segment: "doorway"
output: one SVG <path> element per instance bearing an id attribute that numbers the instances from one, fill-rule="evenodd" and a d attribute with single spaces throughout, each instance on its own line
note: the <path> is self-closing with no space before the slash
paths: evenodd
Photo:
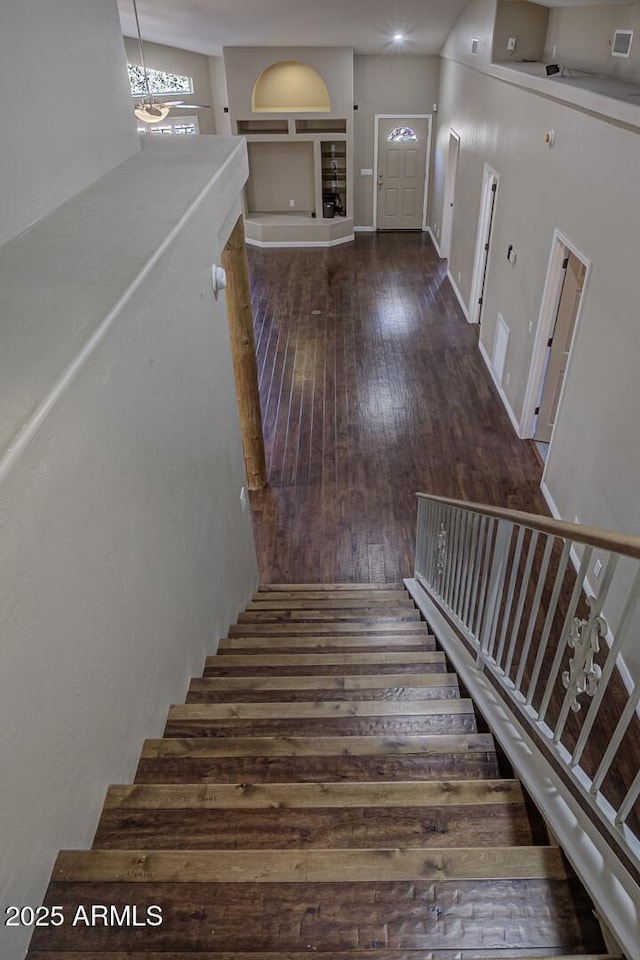
<path id="1" fill-rule="evenodd" d="M 485 290 L 493 227 L 495 220 L 495 208 L 499 179 L 497 173 L 485 163 L 484 171 L 480 210 L 471 291 L 469 317 L 469 322 L 480 324 L 485 296 Z"/>
<path id="2" fill-rule="evenodd" d="M 525 403 L 524 424 L 530 424 L 526 435 L 535 439 L 538 444 L 550 444 L 562 398 L 562 393 L 583 305 L 591 267 L 590 261 L 556 230 L 554 237 L 547 275 Z"/>
<path id="3" fill-rule="evenodd" d="M 460 148 L 460 136 L 453 129 L 450 131 L 445 180 L 444 201 L 440 249 L 441 258 L 448 260 L 450 253 L 455 196 L 458 163 Z"/>
<path id="4" fill-rule="evenodd" d="M 425 228 L 427 214 L 428 178 L 428 169 L 431 150 L 431 117 L 427 115 L 376 115 L 375 120 L 375 133 L 376 151 L 374 175 L 374 227 L 378 230 L 421 230 Z"/>

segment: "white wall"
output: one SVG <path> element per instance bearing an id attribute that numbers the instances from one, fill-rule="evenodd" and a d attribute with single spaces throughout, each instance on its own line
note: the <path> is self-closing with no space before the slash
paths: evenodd
<path id="1" fill-rule="evenodd" d="M 431 114 L 433 105 L 438 99 L 439 71 L 439 57 L 415 56 L 390 55 L 386 56 L 354 56 L 354 102 L 358 104 L 358 111 L 354 112 L 354 221 L 356 226 L 373 226 L 373 192 L 376 186 L 372 177 L 360 176 L 360 169 L 373 169 L 376 146 L 374 142 L 374 120 L 376 114 Z"/>
<path id="2" fill-rule="evenodd" d="M 193 114 L 198 117 L 200 134 L 216 134 L 214 102 L 211 80 L 209 72 L 209 58 L 203 55 L 163 45 L 144 42 L 145 61 L 147 68 L 175 73 L 182 76 L 190 76 L 193 80 L 193 94 L 169 95 L 167 99 L 183 100 L 187 103 L 194 103 L 210 108 L 202 110 L 194 110 Z M 140 65 L 139 45 L 137 39 L 125 37 L 124 41 L 128 62 Z M 188 110 L 173 110 L 169 116 L 177 118 L 190 115 Z"/>
<path id="3" fill-rule="evenodd" d="M 39 310 L 40 323 L 54 326 L 67 349 L 56 377 L 48 367 L 39 371 L 40 405 L 7 443 L 8 420 L 3 422 L 0 468 L 0 618 L 3 624 L 0 682 L 0 751 L 3 773 L 0 812 L 0 899 L 3 905 L 40 903 L 58 848 L 88 847 L 109 782 L 131 782 L 144 737 L 161 736 L 169 703 L 183 701 L 189 676 L 201 674 L 205 655 L 212 652 L 255 588 L 256 570 L 250 514 L 242 514 L 239 493 L 246 480 L 240 440 L 224 298 L 214 302 L 209 274 L 240 211 L 239 194 L 247 172 L 246 152 L 239 142 L 214 138 L 177 138 L 147 143 L 145 149 L 20 238 L 6 244 L 0 256 L 0 284 L 14 313 L 1 312 L 2 337 L 21 314 L 19 269 L 27 271 L 46 248 L 69 281 L 50 302 L 45 278 L 32 271 L 39 296 L 30 295 L 30 311 Z M 21 957 L 29 931 L 0 928 L 0 956 Z M 82 277 L 93 277 L 97 294 L 84 302 Z M 15 382 L 27 382 L 32 367 L 28 362 Z M 74 330 L 81 323 L 86 334 L 75 345 Z M 212 181 L 216 166 L 225 165 L 225 175 Z M 145 184 L 153 205 L 139 198 Z M 25 338 L 24 361 L 35 346 Z M 83 301 L 89 317 L 73 308 Z M 103 302 L 115 312 L 97 311 Z"/>
<path id="4" fill-rule="evenodd" d="M 640 482 L 640 394 L 637 375 L 640 362 L 640 327 L 637 321 L 637 252 L 640 247 L 640 195 L 636 189 L 640 129 L 626 129 L 484 74 L 482 60 L 455 62 L 472 28 L 484 36 L 492 20 L 493 3 L 483 0 L 485 19 L 480 18 L 482 3 L 472 3 L 474 24 L 463 18 L 458 36 L 449 37 L 442 66 L 433 221 L 441 222 L 444 167 L 450 127 L 457 129 L 461 139 L 450 267 L 468 304 L 484 162 L 489 163 L 500 175 L 493 244 L 486 287 L 481 339 L 491 356 L 498 311 L 504 316 L 511 332 L 505 372 L 511 376 L 504 390 L 517 419 L 521 416 L 554 228 L 559 230 L 594 264 L 546 471 L 546 482 L 563 518 L 572 520 L 577 514 L 585 524 L 640 535 L 640 515 L 637 492 Z M 556 145 L 550 150 L 542 139 L 549 128 L 556 130 Z M 640 675 L 640 655 L 629 649 L 628 663 Z M 507 245 L 514 244 L 519 258 L 514 266 L 506 261 Z"/>
<path id="5" fill-rule="evenodd" d="M 0 245 L 11 238 L 106 172 L 140 147 L 130 104 L 125 57 L 116 0 L 4 0 L 0 5 L 0 123 L 3 131 L 0 140 Z"/>

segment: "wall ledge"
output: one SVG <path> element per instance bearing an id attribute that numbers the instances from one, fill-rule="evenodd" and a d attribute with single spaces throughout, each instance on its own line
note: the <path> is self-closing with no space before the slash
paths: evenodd
<path id="1" fill-rule="evenodd" d="M 0 247 L 0 335 L 3 345 L 0 361 L 0 480 L 4 477 L 143 280 L 203 200 L 213 191 L 219 199 L 219 220 L 211 225 L 212 241 L 217 240 L 217 232 L 248 176 L 245 144 L 238 138 L 203 136 L 145 141 L 143 149 L 19 236 Z M 212 257 L 218 252 L 212 242 Z"/>

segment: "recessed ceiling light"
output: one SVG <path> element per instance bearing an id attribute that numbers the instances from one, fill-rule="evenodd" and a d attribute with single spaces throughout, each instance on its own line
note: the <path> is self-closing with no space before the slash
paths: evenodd
<path id="1" fill-rule="evenodd" d="M 395 33 L 393 36 L 393 40 L 396 41 L 403 41 L 404 39 L 404 34 L 400 33 Z"/>

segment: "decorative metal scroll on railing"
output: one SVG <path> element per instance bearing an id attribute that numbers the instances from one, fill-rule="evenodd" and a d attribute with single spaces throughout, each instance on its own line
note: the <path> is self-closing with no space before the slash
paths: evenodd
<path id="1" fill-rule="evenodd" d="M 497 689 L 559 768 L 567 785 L 590 806 L 603 833 L 608 833 L 635 868 L 640 868 L 640 630 L 640 539 L 615 535 L 541 517 L 419 494 L 415 576 L 439 604 L 476 659 L 476 668 L 491 675 Z"/>

